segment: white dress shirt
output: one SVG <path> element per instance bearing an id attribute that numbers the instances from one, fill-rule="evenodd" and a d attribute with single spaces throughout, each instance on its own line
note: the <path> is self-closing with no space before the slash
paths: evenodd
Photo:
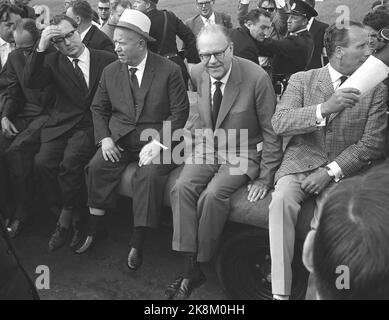
<path id="1" fill-rule="evenodd" d="M 90 74 L 89 76 L 90 70 L 90 53 L 89 49 L 85 46 L 84 45 L 84 49 L 82 53 L 77 59 L 79 60 L 78 65 L 82 71 L 87 85 L 89 89 L 89 80 Z M 75 63 L 73 62 L 75 58 L 68 57 L 73 66 L 74 67 L 75 67 Z"/>
<path id="2" fill-rule="evenodd" d="M 83 41 L 86 35 L 89 31 L 91 29 L 92 25 L 89 26 L 91 27 L 89 27 L 84 31 L 80 34 L 81 40 L 82 41 Z"/>
<path id="3" fill-rule="evenodd" d="M 312 17 L 309 21 L 307 26 L 307 30 L 310 31 L 311 28 L 315 18 Z"/>
<path id="4" fill-rule="evenodd" d="M 212 24 L 216 24 L 215 18 L 215 14 L 213 12 L 210 17 L 208 19 L 200 15 L 201 18 L 204 24 L 205 25 Z"/>
<path id="5" fill-rule="evenodd" d="M 340 86 L 341 82 L 341 77 L 343 77 L 343 74 L 342 74 L 336 70 L 329 64 L 328 63 L 328 68 L 330 76 L 334 89 L 335 90 Z M 335 177 L 335 182 L 338 182 L 342 177 L 343 179 L 343 173 L 339 165 L 334 161 L 327 165 L 327 167 L 334 173 Z M 323 117 L 321 111 L 321 107 L 322 103 L 317 106 L 316 113 L 316 122 L 318 127 L 326 126 L 326 121 Z"/>
<path id="6" fill-rule="evenodd" d="M 8 59 L 8 55 L 14 50 L 14 45 L 11 44 L 5 41 L 0 37 L 0 51 L 1 67 L 4 67 Z"/>
<path id="7" fill-rule="evenodd" d="M 223 84 L 220 87 L 223 97 L 224 95 L 224 91 L 229 78 L 231 73 L 232 67 L 232 62 L 229 70 L 223 78 L 219 80 L 214 78 L 211 76 L 210 75 L 211 83 L 211 96 L 212 106 L 213 104 L 213 97 L 216 90 L 216 85 L 214 84 L 218 81 L 219 81 Z"/>
<path id="8" fill-rule="evenodd" d="M 137 70 L 135 74 L 137 77 L 139 86 L 141 86 L 144 73 L 146 65 L 147 57 L 148 57 L 148 53 L 146 51 L 146 54 L 143 60 L 136 66 L 132 66 L 128 65 L 128 70 L 130 71 L 131 68 L 137 68 Z"/>

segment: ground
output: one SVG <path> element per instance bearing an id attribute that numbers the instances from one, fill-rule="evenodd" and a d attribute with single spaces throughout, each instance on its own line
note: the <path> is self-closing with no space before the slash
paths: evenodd
<path id="1" fill-rule="evenodd" d="M 316 1 L 317 3 L 316 7 L 319 14 L 319 19 L 320 19 L 328 23 L 335 22 L 336 17 L 339 15 L 336 10 L 339 6 L 344 5 L 348 6 L 350 9 L 351 19 L 358 21 L 362 21 L 363 17 L 370 9 L 371 5 L 375 0 L 325 0 L 322 2 Z M 196 9 L 195 0 L 161 0 L 158 7 L 174 11 L 182 20 L 184 20 L 192 16 L 193 16 Z M 215 6 L 216 10 L 223 11 L 229 14 L 233 17 L 234 25 L 237 25 L 236 18 L 236 9 L 239 2 L 238 0 L 216 0 Z M 63 9 L 63 0 L 32 0 L 30 5 L 39 4 L 47 4 L 51 8 L 53 13 L 60 13 Z M 96 9 L 98 0 L 91 0 L 90 2 Z M 251 0 L 252 6 L 253 7 L 257 0 Z"/>

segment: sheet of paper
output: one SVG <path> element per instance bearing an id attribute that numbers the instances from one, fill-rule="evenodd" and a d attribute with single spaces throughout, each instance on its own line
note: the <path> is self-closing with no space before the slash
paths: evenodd
<path id="1" fill-rule="evenodd" d="M 370 56 L 361 67 L 354 72 L 338 89 L 345 88 L 355 88 L 361 91 L 362 95 L 372 89 L 388 77 L 389 73 L 389 67 L 384 63 L 380 60 L 373 56 Z"/>

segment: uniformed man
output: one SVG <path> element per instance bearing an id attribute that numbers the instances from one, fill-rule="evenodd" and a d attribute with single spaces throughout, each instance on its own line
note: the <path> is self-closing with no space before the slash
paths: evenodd
<path id="1" fill-rule="evenodd" d="M 189 75 L 184 60 L 186 57 L 188 64 L 196 64 L 200 62 L 196 46 L 196 39 L 193 33 L 173 12 L 164 10 L 158 10 L 157 8 L 158 0 L 136 0 L 133 4 L 133 8 L 146 14 L 151 21 L 150 36 L 154 38 L 156 41 L 149 44 L 149 50 L 166 57 L 176 63 L 181 67 L 182 73 L 186 84 L 188 83 Z M 183 54 L 179 53 L 177 48 L 176 35 L 183 41 L 184 52 Z"/>
<path id="2" fill-rule="evenodd" d="M 257 41 L 257 45 L 261 56 L 268 56 L 273 58 L 272 65 L 272 76 L 277 95 L 280 96 L 286 88 L 288 80 L 293 73 L 306 70 L 312 57 L 314 49 L 314 42 L 310 33 L 307 29 L 308 23 L 311 18 L 318 15 L 316 10 L 301 0 L 294 0 L 289 13 L 289 17 L 287 22 L 288 30 L 288 36 L 281 40 L 275 40 L 268 37 L 262 41 Z"/>

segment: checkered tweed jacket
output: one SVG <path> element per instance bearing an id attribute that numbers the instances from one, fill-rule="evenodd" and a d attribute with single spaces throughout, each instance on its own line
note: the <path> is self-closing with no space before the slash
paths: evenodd
<path id="1" fill-rule="evenodd" d="M 283 161 L 275 177 L 275 181 L 286 175 L 310 171 L 334 161 L 340 166 L 345 177 L 356 174 L 364 167 L 370 164 L 372 160 L 383 158 L 386 139 L 387 118 L 386 113 L 386 108 L 387 89 L 382 83 L 364 95 L 355 107 L 346 109 L 339 113 L 331 114 L 326 127 L 316 127 L 316 111 L 317 105 L 326 101 L 333 95 L 334 89 L 327 66 L 322 68 L 298 73 L 291 77 L 288 87 L 277 108 L 272 120 L 272 124 L 276 133 L 284 137 L 291 137 L 284 153 Z"/>

